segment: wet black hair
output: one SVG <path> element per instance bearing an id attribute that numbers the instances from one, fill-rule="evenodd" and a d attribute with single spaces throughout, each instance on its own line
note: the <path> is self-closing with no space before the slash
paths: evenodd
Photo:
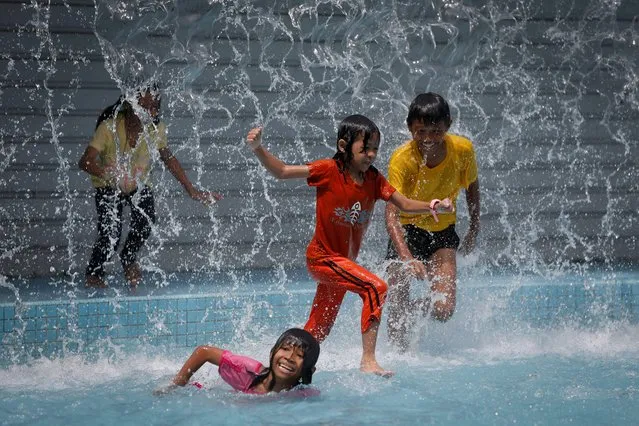
<path id="1" fill-rule="evenodd" d="M 249 388 L 252 388 L 263 382 L 268 377 L 272 375 L 273 361 L 275 354 L 282 346 L 289 345 L 300 348 L 304 353 L 304 357 L 302 367 L 302 372 L 299 383 L 294 386 L 301 384 L 311 384 L 315 365 L 319 357 L 320 351 L 320 347 L 318 342 L 310 333 L 305 330 L 297 328 L 292 328 L 287 330 L 279 337 L 270 352 L 269 367 L 263 372 L 255 377 Z M 275 384 L 273 379 L 269 385 L 268 391 L 272 390 Z"/>
<path id="2" fill-rule="evenodd" d="M 357 114 L 348 116 L 341 121 L 338 127 L 338 132 L 336 144 L 337 151 L 333 157 L 338 163 L 338 167 L 343 174 L 347 165 L 353 160 L 352 146 L 360 135 L 363 135 L 364 149 L 366 149 L 371 138 L 375 135 L 381 139 L 381 133 L 375 123 L 368 118 L 362 115 Z M 343 153 L 339 148 L 339 141 L 343 139 L 347 142 Z M 372 165 L 370 169 L 377 173 L 377 170 Z"/>
<path id="3" fill-rule="evenodd" d="M 129 101 L 127 101 L 125 95 L 121 95 L 115 103 L 105 108 L 101 113 L 97 120 L 95 128 L 97 129 L 100 124 L 107 119 L 113 119 L 121 112 L 126 114 L 133 111 L 133 107 Z M 152 92 L 158 100 L 160 102 L 159 107 L 161 107 L 161 103 L 160 88 L 158 82 L 154 82 L 149 84 L 143 85 L 136 89 L 136 95 L 139 97 L 143 96 L 145 92 Z M 158 125 L 160 121 L 160 114 L 153 118 L 153 124 Z"/>
<path id="4" fill-rule="evenodd" d="M 435 93 L 430 92 L 419 94 L 410 104 L 406 121 L 408 126 L 411 126 L 414 121 L 421 121 L 426 125 L 432 124 L 445 123 L 449 128 L 452 123 L 452 120 L 448 103 L 441 95 Z"/>

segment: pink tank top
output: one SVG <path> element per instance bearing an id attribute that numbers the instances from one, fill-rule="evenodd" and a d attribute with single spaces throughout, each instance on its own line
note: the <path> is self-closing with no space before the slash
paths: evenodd
<path id="1" fill-rule="evenodd" d="M 260 362 L 247 357 L 235 354 L 227 350 L 223 351 L 219 365 L 219 373 L 223 380 L 225 381 L 236 390 L 246 393 L 256 393 L 248 389 L 254 379 L 265 367 Z"/>

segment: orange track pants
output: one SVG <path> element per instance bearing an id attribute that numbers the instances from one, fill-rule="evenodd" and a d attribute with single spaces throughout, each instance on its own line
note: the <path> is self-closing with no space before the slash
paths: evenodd
<path id="1" fill-rule="evenodd" d="M 382 309 L 386 296 L 388 287 L 384 281 L 357 263 L 345 257 L 328 257 L 315 261 L 307 261 L 308 269 L 312 277 L 318 281 L 317 289 L 309 317 L 304 328 L 310 332 L 320 343 L 329 335 L 346 292 L 351 291 L 357 293 L 362 299 L 363 303 L 361 319 L 361 333 L 367 332 L 373 321 L 380 321 Z"/>

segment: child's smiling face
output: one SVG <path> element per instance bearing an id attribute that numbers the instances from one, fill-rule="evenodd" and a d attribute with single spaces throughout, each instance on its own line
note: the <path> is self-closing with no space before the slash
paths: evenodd
<path id="1" fill-rule="evenodd" d="M 292 384 L 297 383 L 302 374 L 302 370 L 304 358 L 304 351 L 298 346 L 288 343 L 284 343 L 275 353 L 273 357 L 271 368 L 276 379 L 285 382 Z"/>
<path id="2" fill-rule="evenodd" d="M 378 134 L 372 134 L 365 147 L 364 140 L 364 135 L 360 134 L 352 145 L 351 147 L 352 153 L 352 158 L 350 166 L 353 171 L 365 173 L 373 163 L 377 156 L 379 147 L 380 139 Z"/>
<path id="3" fill-rule="evenodd" d="M 424 148 L 431 149 L 434 147 L 443 143 L 444 137 L 449 128 L 449 127 L 445 122 L 441 122 L 433 124 L 432 123 L 426 124 L 420 120 L 412 122 L 409 126 L 409 130 L 414 140 Z"/>

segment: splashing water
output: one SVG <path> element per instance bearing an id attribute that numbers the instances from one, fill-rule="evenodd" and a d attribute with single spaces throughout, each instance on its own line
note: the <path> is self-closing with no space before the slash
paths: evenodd
<path id="1" fill-rule="evenodd" d="M 238 311 L 232 319 L 239 335 L 229 340 L 239 349 L 269 329 L 258 321 L 297 301 L 298 270 L 304 266 L 303 250 L 314 229 L 314 194 L 301 182 L 275 182 L 244 148 L 243 138 L 250 126 L 265 126 L 265 143 L 287 163 L 302 163 L 333 155 L 336 123 L 351 112 L 372 117 L 385 135 L 376 166 L 384 172 L 392 150 L 409 137 L 405 124 L 407 106 L 417 92 L 440 92 L 453 106 L 453 131 L 474 140 L 482 195 L 482 228 L 479 248 L 471 258 L 459 259 L 460 285 L 480 286 L 482 277 L 507 272 L 501 295 L 461 306 L 450 324 L 423 323 L 416 346 L 426 351 L 416 358 L 391 354 L 381 360 L 407 363 L 419 369 L 471 365 L 477 355 L 486 363 L 547 355 L 571 357 L 584 353 L 594 358 L 637 353 L 635 316 L 610 317 L 612 295 L 591 305 L 588 314 L 548 330 L 529 329 L 526 321 L 488 331 L 500 318 L 500 310 L 525 287 L 527 273 L 589 292 L 592 271 L 602 268 L 612 281 L 637 265 L 639 119 L 638 8 L 629 1 L 499 1 L 317 0 L 313 2 L 96 0 L 91 2 L 9 3 L 4 24 L 7 43 L 0 52 L 0 107 L 5 118 L 0 126 L 0 295 L 15 308 L 15 328 L 2 342 L 19 344 L 29 330 L 24 299 L 46 300 L 49 294 L 71 304 L 65 315 L 70 331 L 66 347 L 84 348 L 78 317 L 80 299 L 96 296 L 82 289 L 85 267 L 95 233 L 91 185 L 75 165 L 89 140 L 99 112 L 123 94 L 131 95 L 140 81 L 159 81 L 163 100 L 161 115 L 168 127 L 170 146 L 196 186 L 224 193 L 225 199 L 209 209 L 188 199 L 155 155 L 153 183 L 159 219 L 140 258 L 148 296 L 162 295 L 180 285 L 196 292 L 201 282 L 223 277 L 227 299 L 240 292 L 268 291 L 285 295 L 281 305 L 259 302 Z M 333 372 L 357 368 L 359 346 L 346 344 L 358 315 L 353 310 L 338 321 L 324 369 Z M 125 365 L 140 362 L 136 375 L 154 362 L 146 356 L 114 355 L 118 347 L 107 340 L 82 375 L 89 377 L 94 366 L 104 372 L 104 381 L 117 380 Z M 11 383 L 13 378 L 34 373 L 39 382 L 66 383 L 42 373 L 52 368 L 68 372 L 85 361 L 69 356 L 1 371 L 0 383 Z M 359 261 L 383 275 L 380 264 L 387 237 L 382 215 L 377 211 Z M 160 336 L 174 310 L 146 311 Z M 126 301 L 126 293 L 117 283 L 106 296 L 113 311 Z M 174 354 L 160 360 L 156 378 L 179 366 Z M 464 234 L 468 216 L 460 199 L 458 233 Z M 281 322 L 299 324 L 307 311 L 284 316 Z M 81 377 L 66 374 L 67 387 L 86 386 Z M 248 349 L 257 356 L 270 344 L 264 338 Z M 20 364 L 26 354 L 11 351 L 9 364 Z M 191 272 L 198 278 L 183 285 L 181 271 Z M 352 379 L 346 372 L 330 383 L 337 386 Z M 117 261 L 108 270 L 121 276 Z M 16 378 L 15 387 L 29 386 Z M 263 280 L 260 267 L 272 278 Z"/>

